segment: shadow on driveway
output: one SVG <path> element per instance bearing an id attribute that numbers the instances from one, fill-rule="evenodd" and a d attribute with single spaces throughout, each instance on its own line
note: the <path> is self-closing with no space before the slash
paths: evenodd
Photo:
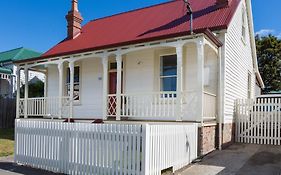
<path id="1" fill-rule="evenodd" d="M 36 169 L 29 167 L 17 165 L 18 164 L 13 163 L 12 157 L 8 157 L 10 158 L 1 158 L 0 161 L 0 174 L 3 175 L 57 175 L 59 174 L 52 173 L 47 171 Z"/>
<path id="2" fill-rule="evenodd" d="M 181 172 L 177 173 L 179 175 L 281 175 L 281 146 L 262 145 L 242 144 L 234 144 L 227 149 L 222 151 L 216 151 L 208 155 L 199 163 L 195 164 Z"/>

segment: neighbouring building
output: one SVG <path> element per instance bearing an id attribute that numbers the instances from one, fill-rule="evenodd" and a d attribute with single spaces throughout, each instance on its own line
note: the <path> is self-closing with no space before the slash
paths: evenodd
<path id="1" fill-rule="evenodd" d="M 251 0 L 189 0 L 191 9 L 186 8 L 186 3 L 181 0 L 176 0 L 99 19 L 92 20 L 85 25 L 80 26 L 83 19 L 78 9 L 78 0 L 73 0 L 71 9 L 66 17 L 68 24 L 67 28 L 68 34 L 66 38 L 39 57 L 26 60 L 16 61 L 17 68 L 23 69 L 27 79 L 29 70 L 34 70 L 46 72 L 47 93 L 44 98 L 29 98 L 26 92 L 24 98 L 18 98 L 18 117 L 44 116 L 44 118 L 72 118 L 75 122 L 84 119 L 91 121 L 98 119 L 105 121 L 117 120 L 117 123 L 156 122 L 165 125 L 168 121 L 177 124 L 195 123 L 199 124 L 198 155 L 204 155 L 216 149 L 233 143 L 235 123 L 234 110 L 235 99 L 255 98 L 256 79 L 260 87 L 264 86 L 258 70 L 251 4 Z M 28 104 L 35 104 L 36 100 L 43 104 L 44 110 L 37 106 L 37 110 L 28 111 Z"/>
<path id="2" fill-rule="evenodd" d="M 17 69 L 13 62 L 16 61 L 22 61 L 26 59 L 30 59 L 31 58 L 40 56 L 42 53 L 37 52 L 32 50 L 21 47 L 22 48 L 18 48 L 14 49 L 8 51 L 0 52 L 0 96 L 5 97 L 13 97 L 16 90 L 16 73 Z M 34 71 L 30 71 L 29 74 L 29 80 L 30 80 L 35 77 L 37 77 L 42 81 L 44 81 L 44 74 Z M 21 77 L 20 81 L 20 85 L 23 85 L 25 80 L 24 81 L 24 77 Z"/>

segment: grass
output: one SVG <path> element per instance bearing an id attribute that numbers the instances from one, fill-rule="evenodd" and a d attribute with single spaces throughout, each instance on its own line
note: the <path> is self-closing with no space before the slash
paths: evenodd
<path id="1" fill-rule="evenodd" d="M 14 129 L 0 129 L 0 157 L 2 157 L 9 156 L 14 154 Z"/>

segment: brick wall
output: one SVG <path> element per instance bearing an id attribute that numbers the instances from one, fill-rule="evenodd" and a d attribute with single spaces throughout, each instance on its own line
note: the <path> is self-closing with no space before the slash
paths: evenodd
<path id="1" fill-rule="evenodd" d="M 223 124 L 223 125 L 222 128 L 223 126 L 222 132 L 223 130 L 222 139 L 222 148 L 225 148 L 229 146 L 235 142 L 235 123 L 226 123 L 228 124 Z"/>
<path id="2" fill-rule="evenodd" d="M 199 144 L 198 155 L 201 156 L 207 154 L 216 149 L 216 135 L 217 125 L 215 124 L 211 125 L 210 125 L 199 128 Z"/>
<path id="3" fill-rule="evenodd" d="M 219 137 L 218 124 L 214 123 L 215 124 L 210 124 L 200 128 L 199 129 L 198 134 L 199 132 L 198 139 L 198 155 L 201 156 L 205 155 L 211 152 L 217 148 L 218 148 L 219 141 Z M 234 123 L 231 123 L 227 124 L 223 124 L 222 127 L 222 148 L 225 148 L 229 146 L 234 143 L 235 139 L 235 125 Z"/>

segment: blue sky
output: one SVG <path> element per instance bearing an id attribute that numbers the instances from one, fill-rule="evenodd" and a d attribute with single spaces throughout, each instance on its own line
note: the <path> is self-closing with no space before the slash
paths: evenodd
<path id="1" fill-rule="evenodd" d="M 23 46 L 29 48 L 39 51 L 44 52 L 63 39 L 66 35 L 66 22 L 65 17 L 70 7 L 70 0 L 11 0 L 1 1 L 1 22 L 0 31 L 1 35 L 0 44 L 0 51 L 3 51 Z M 90 20 L 130 10 L 169 1 L 167 0 L 80 0 L 79 4 L 79 8 L 84 18 L 84 24 Z M 253 0 L 253 8 L 255 28 L 256 32 L 263 35 L 270 33 L 281 37 L 281 27 L 280 23 L 281 15 L 279 9 L 281 6 L 281 1 L 277 0 L 269 0 L 265 1 L 261 0 Z"/>

